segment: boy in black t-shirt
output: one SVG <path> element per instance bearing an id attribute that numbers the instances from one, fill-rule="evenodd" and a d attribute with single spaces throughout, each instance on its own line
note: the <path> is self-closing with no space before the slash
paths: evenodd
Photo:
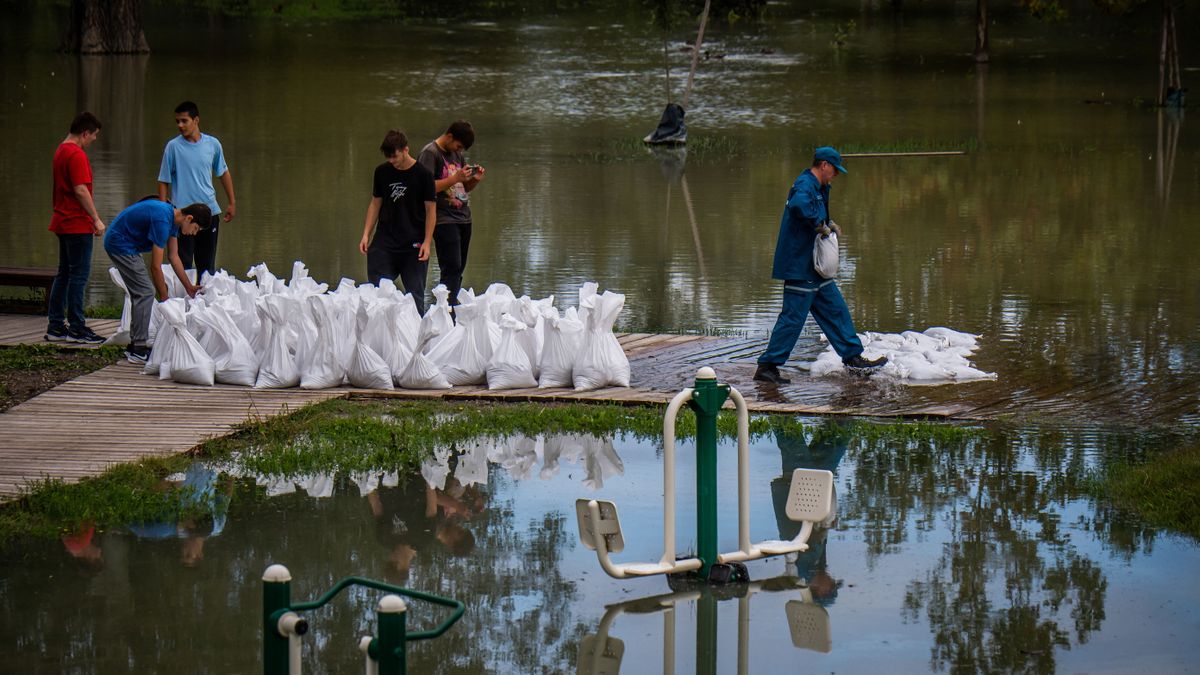
<path id="1" fill-rule="evenodd" d="M 428 262 L 436 221 L 436 201 L 433 176 L 410 156 L 407 137 L 402 131 L 390 130 L 379 147 L 387 160 L 375 169 L 372 196 L 368 209 L 359 248 L 367 257 L 367 271 L 370 282 L 377 285 L 381 279 L 400 280 L 405 291 L 412 295 L 421 314 L 425 312 L 425 290 Z"/>

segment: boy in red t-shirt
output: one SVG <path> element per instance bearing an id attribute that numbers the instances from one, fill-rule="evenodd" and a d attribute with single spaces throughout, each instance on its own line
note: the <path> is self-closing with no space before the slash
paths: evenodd
<path id="1" fill-rule="evenodd" d="M 46 340 L 52 342 L 69 342 L 95 344 L 102 343 L 106 340 L 86 326 L 84 315 L 84 295 L 90 274 L 93 239 L 103 234 L 105 225 L 99 216 L 92 197 L 93 181 L 90 164 L 84 151 L 97 137 L 102 124 L 91 112 L 80 112 L 72 122 L 68 135 L 58 147 L 53 158 L 53 212 L 49 229 L 57 235 L 59 242 L 59 268 L 50 293 Z"/>

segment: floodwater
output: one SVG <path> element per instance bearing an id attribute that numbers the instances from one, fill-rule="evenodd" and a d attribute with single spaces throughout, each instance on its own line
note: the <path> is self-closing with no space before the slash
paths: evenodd
<path id="1" fill-rule="evenodd" d="M 417 150 L 458 116 L 474 121 L 479 139 L 468 156 L 488 168 L 488 179 L 472 197 L 476 239 L 465 282 L 479 289 L 496 280 L 537 298 L 552 294 L 569 304 L 585 279 L 628 295 L 618 330 L 766 334 L 781 304 L 781 284 L 770 279 L 773 248 L 785 192 L 819 143 L 863 150 L 967 147 L 965 157 L 851 159 L 834 189 L 833 214 L 846 230 L 841 286 L 860 331 L 895 332 L 941 325 L 985 336 L 975 365 L 998 375 L 1003 391 L 994 401 L 1051 400 L 1038 411 L 1056 416 L 1099 407 L 1094 417 L 1128 416 L 1137 422 L 1200 422 L 1200 268 L 1192 260 L 1200 245 L 1200 135 L 1187 132 L 1186 115 L 1140 109 L 1133 100 L 1151 98 L 1157 81 L 1154 21 L 1108 18 L 1082 7 L 1067 28 L 1004 12 L 996 13 L 991 65 L 976 68 L 970 58 L 973 13 L 912 12 L 900 20 L 887 11 L 815 11 L 772 5 L 770 22 L 711 27 L 706 37 L 711 59 L 701 61 L 688 116 L 692 142 L 687 156 L 656 156 L 636 142 L 655 127 L 665 98 L 661 43 L 642 15 L 544 17 L 455 24 L 224 19 L 197 15 L 181 21 L 174 7 L 146 7 L 151 56 L 81 60 L 54 53 L 58 28 L 51 8 L 8 2 L 0 11 L 0 145 L 0 261 L 7 265 L 55 265 L 57 248 L 48 232 L 49 160 L 75 109 L 92 108 L 107 124 L 92 152 L 99 208 L 106 217 L 154 188 L 162 147 L 173 135 L 172 108 L 185 97 L 199 102 L 203 129 L 223 140 L 238 196 L 238 219 L 222 229 L 218 263 L 239 275 L 261 260 L 283 274 L 302 258 L 317 279 L 365 278 L 365 260 L 357 251 L 379 139 L 389 127 L 403 127 Z M 96 250 L 91 297 L 116 301 L 103 252 Z M 680 97 L 689 56 L 680 49 L 686 30 L 670 46 L 673 90 Z M 1194 72 L 1197 42 L 1183 39 L 1185 75 Z M 1196 19 L 1185 11 L 1180 20 L 1186 34 Z M 837 33 L 847 33 L 844 48 L 830 45 Z"/>
<path id="2" fill-rule="evenodd" d="M 365 261 L 356 251 L 379 140 L 389 127 L 406 128 L 418 148 L 458 116 L 474 121 L 479 140 L 468 156 L 488 168 L 488 180 L 472 195 L 476 235 L 465 283 L 480 288 L 497 279 L 536 297 L 554 293 L 568 303 L 586 279 L 628 295 L 617 329 L 764 334 L 771 327 L 782 294 L 769 269 L 782 200 L 816 144 L 858 149 L 966 146 L 965 157 L 851 159 L 835 187 L 833 213 L 846 232 L 841 284 L 859 329 L 890 332 L 940 325 L 984 335 L 975 364 L 999 377 L 995 383 L 1012 401 L 1040 397 L 1050 418 L 1107 405 L 1085 418 L 1193 427 L 1200 422 L 1200 227 L 1200 143 L 1182 115 L 1147 111 L 1130 102 L 1151 96 L 1157 80 L 1154 31 L 1135 21 L 1080 20 L 1068 30 L 998 13 L 991 66 L 971 64 L 971 14 L 814 13 L 776 6 L 767 25 L 709 29 L 709 50 L 725 57 L 701 62 L 688 119 L 693 143 L 687 155 L 656 155 L 639 147 L 664 105 L 660 42 L 641 16 L 548 18 L 460 24 L 297 22 L 172 17 L 170 7 L 146 5 L 151 56 L 84 60 L 58 55 L 53 7 L 8 2 L 0 6 L 0 263 L 53 267 L 57 250 L 48 232 L 50 158 L 74 111 L 89 107 L 106 125 L 91 154 L 100 211 L 109 220 L 127 203 L 153 191 L 162 146 L 174 133 L 171 109 L 186 97 L 200 103 L 203 129 L 224 142 L 238 197 L 238 219 L 222 229 L 219 264 L 240 275 L 260 260 L 281 272 L 302 258 L 318 279 L 365 278 Z M 655 444 L 621 436 L 597 440 L 529 439 L 481 451 L 495 460 L 478 484 L 479 465 L 454 461 L 455 485 L 430 466 L 444 530 L 470 531 L 475 546 L 397 536 L 417 514 L 411 484 L 375 488 L 370 477 L 216 478 L 212 520 L 145 525 L 30 545 L 0 561 L 0 668 L 23 672 L 253 672 L 258 669 L 261 573 L 274 561 L 292 568 L 295 599 L 312 600 L 345 575 L 369 576 L 462 599 L 468 614 L 446 637 L 412 646 L 412 672 L 613 672 L 619 653 L 622 673 L 658 672 L 671 631 L 678 672 L 944 670 L 1182 671 L 1197 662 L 1196 544 L 1092 503 L 1079 483 L 1086 469 L 1148 452 L 1156 438 L 1071 425 L 1022 428 L 959 447 L 758 437 L 751 452 L 753 539 L 781 537 L 777 482 L 795 465 L 836 470 L 839 520 L 815 536 L 812 555 L 751 564 L 756 585 L 720 595 L 672 595 L 664 579 L 612 580 L 578 541 L 573 509 L 579 495 L 613 499 L 622 510 L 627 546 L 619 562 L 660 556 L 661 463 Z M 312 616 L 308 672 L 351 672 L 361 666 L 356 638 L 371 631 L 376 593 L 351 592 Z M 690 452 L 681 455 L 679 549 L 694 545 Z M 721 547 L 735 542 L 731 448 L 723 452 Z M 94 300 L 117 300 L 98 248 L 90 291 Z M 671 43 L 673 87 L 681 91 L 687 56 Z M 430 627 L 440 616 L 413 602 L 410 626 Z M 1192 73 L 1197 42 L 1184 40 L 1183 66 Z M 855 20 L 841 50 L 829 40 Z"/>
<path id="3" fill-rule="evenodd" d="M 313 600 L 345 575 L 365 576 L 463 600 L 467 614 L 446 636 L 410 646 L 411 673 L 893 672 L 956 671 L 1016 672 L 1183 672 L 1200 658 L 1200 588 L 1193 582 L 1197 543 L 1150 528 L 1093 502 L 1082 492 L 1084 471 L 1128 459 L 1171 439 L 1074 428 L 1001 430 L 991 437 L 931 443 L 871 440 L 818 421 L 815 433 L 770 432 L 754 439 L 749 449 L 751 540 L 791 538 L 798 530 L 782 513 L 790 472 L 801 466 L 835 472 L 838 515 L 810 538 L 810 550 L 792 561 L 780 557 L 749 563 L 752 581 L 705 593 L 673 592 L 664 577 L 612 580 L 578 539 L 574 500 L 581 497 L 613 500 L 620 510 L 626 545 L 615 561 L 656 561 L 662 554 L 661 443 L 626 437 L 553 436 L 478 441 L 439 450 L 412 481 L 385 471 L 353 476 L 247 476 L 234 465 L 196 465 L 184 476 L 212 517 L 80 533 L 18 549 L 0 560 L 0 630 L 5 636 L 5 667 L 16 672 L 254 672 L 259 669 L 262 571 L 274 562 L 291 568 L 294 602 Z M 379 592 L 354 588 L 309 616 L 312 629 L 304 639 L 305 673 L 355 673 L 361 665 L 357 638 L 373 632 Z M 685 441 L 678 449 L 678 551 L 695 550 L 695 469 L 693 445 Z M 719 447 L 720 550 L 736 549 L 735 447 L 728 442 Z M 430 629 L 446 616 L 442 609 L 410 602 L 409 629 Z"/>

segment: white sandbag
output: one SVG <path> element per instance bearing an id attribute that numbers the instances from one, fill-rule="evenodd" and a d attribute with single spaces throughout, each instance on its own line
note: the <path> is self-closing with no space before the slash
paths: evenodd
<path id="1" fill-rule="evenodd" d="M 259 369 L 258 358 L 249 343 L 238 329 L 223 306 L 216 304 L 189 312 L 189 325 L 194 321 L 202 330 L 198 340 L 205 350 L 214 361 L 216 382 L 244 386 L 252 386 L 256 383 Z"/>
<path id="2" fill-rule="evenodd" d="M 588 324 L 588 316 L 594 303 L 594 298 L 598 292 L 598 283 L 589 281 L 581 285 L 578 295 L 578 315 L 580 320 L 586 328 Z"/>
<path id="3" fill-rule="evenodd" d="M 336 290 L 326 296 L 331 302 L 327 305 L 333 329 L 332 335 L 336 345 L 336 349 L 343 368 L 348 368 L 354 347 L 357 310 L 359 305 L 359 292 L 353 279 L 342 278 Z"/>
<path id="4" fill-rule="evenodd" d="M 944 327 L 931 327 L 924 331 L 925 335 L 943 340 L 949 347 L 964 347 L 973 350 L 977 347 L 977 341 L 980 336 L 973 334 L 955 331 Z"/>
<path id="5" fill-rule="evenodd" d="M 186 325 L 186 302 L 181 299 L 170 299 L 160 303 L 160 315 L 163 321 L 163 325 L 160 331 L 163 338 L 153 351 L 159 353 L 160 364 L 159 379 L 171 379 L 177 382 L 211 386 L 214 382 L 214 363 L 202 347 L 188 331 Z"/>
<path id="6" fill-rule="evenodd" d="M 131 306 L 131 300 L 124 281 L 116 267 L 109 267 L 109 278 L 121 289 L 124 294 L 123 308 L 119 327 L 117 331 L 105 341 L 104 345 L 111 345 L 126 346 L 130 344 Z"/>
<path id="7" fill-rule="evenodd" d="M 392 375 L 388 364 L 363 338 L 369 324 L 369 312 L 367 306 L 360 304 L 356 318 L 356 337 L 347 371 L 347 378 L 352 386 L 368 389 L 393 389 Z"/>
<path id="8" fill-rule="evenodd" d="M 219 269 L 214 275 L 206 271 L 202 274 L 200 281 L 201 291 L 200 295 L 211 301 L 218 297 L 222 296 L 233 295 L 239 282 L 236 278 L 231 275 L 224 269 Z"/>
<path id="9" fill-rule="evenodd" d="M 398 296 L 396 303 L 399 310 L 396 315 L 397 336 L 407 350 L 411 352 L 419 342 L 421 325 L 423 318 L 418 309 L 416 300 L 409 292 Z"/>
<path id="10" fill-rule="evenodd" d="M 582 346 L 573 368 L 572 379 L 576 391 L 590 390 L 610 385 L 628 387 L 630 379 L 630 365 L 628 359 L 613 333 L 613 325 L 624 304 L 625 295 L 605 291 L 603 295 L 590 297 L 590 309 Z"/>
<path id="11" fill-rule="evenodd" d="M 510 315 L 524 322 L 529 330 L 517 333 L 517 342 L 525 352 L 533 368 L 534 378 L 539 377 L 541 356 L 544 343 L 543 327 L 545 309 L 553 307 L 553 296 L 533 302 L 528 296 L 522 296 L 510 304 Z"/>
<path id="12" fill-rule="evenodd" d="M 834 231 L 826 235 L 818 235 L 815 240 L 813 251 L 813 267 L 820 276 L 826 279 L 831 279 L 836 277 L 839 265 L 838 234 Z"/>
<path id="13" fill-rule="evenodd" d="M 184 286 L 169 264 L 162 264 L 161 269 L 168 292 L 168 298 L 186 298 L 187 294 Z M 154 346 L 158 337 L 158 333 L 161 327 L 161 317 L 158 311 L 152 311 L 148 329 L 148 343 Z M 186 275 L 193 284 L 195 280 L 195 269 L 185 270 Z"/>
<path id="14" fill-rule="evenodd" d="M 547 318 L 543 328 L 545 335 L 539 371 L 539 388 L 573 387 L 573 366 L 582 344 L 584 326 L 577 316 L 576 308 L 570 306 L 561 317 L 551 306 L 546 313 Z"/>
<path id="15" fill-rule="evenodd" d="M 264 345 L 258 377 L 254 388 L 287 388 L 297 386 L 300 382 L 300 373 L 295 356 L 288 346 L 289 329 L 288 324 L 290 314 L 298 313 L 299 307 L 297 302 L 278 294 L 264 296 L 258 299 L 256 306 L 260 319 Z"/>
<path id="16" fill-rule="evenodd" d="M 469 304 L 460 304 L 456 310 L 457 324 L 463 327 L 462 339 L 438 362 L 431 353 L 431 359 L 437 364 L 449 383 L 453 385 L 464 385 L 483 384 L 486 380 L 487 367 L 491 356 L 491 349 L 485 304 L 474 302 Z"/>
<path id="17" fill-rule="evenodd" d="M 406 367 L 394 380 L 396 385 L 406 389 L 448 389 L 452 386 L 438 367 L 429 357 L 422 353 L 423 344 L 419 344 L 417 349 L 413 352 Z"/>
<path id="18" fill-rule="evenodd" d="M 173 333 L 167 331 L 163 331 L 162 340 L 154 342 L 149 358 L 142 370 L 143 374 L 159 376 L 163 359 L 168 350 L 173 339 Z M 163 320 L 160 317 L 160 308 L 161 302 L 156 302 L 152 305 L 151 314 L 151 324 L 155 325 Z"/>
<path id="19" fill-rule="evenodd" d="M 511 303 L 516 300 L 515 294 L 509 286 L 501 282 L 491 283 L 478 300 L 487 304 L 487 318 L 494 323 L 499 324 L 500 317 L 505 313 L 509 313 Z"/>
<path id="20" fill-rule="evenodd" d="M 346 376 L 346 371 L 339 350 L 339 344 L 335 336 L 335 328 L 331 312 L 334 301 L 329 295 L 314 295 L 308 297 L 306 301 L 310 312 L 310 316 L 316 328 L 317 338 L 301 367 L 300 388 L 305 389 L 323 389 L 341 386 Z"/>
<path id="21" fill-rule="evenodd" d="M 280 294 L 286 292 L 286 286 L 283 281 L 272 274 L 265 262 L 251 267 L 246 274 L 247 278 L 252 278 L 256 280 L 259 292 L 259 295 Z"/>
<path id="22" fill-rule="evenodd" d="M 256 283 L 239 281 L 235 287 L 234 294 L 240 309 L 239 313 L 231 315 L 239 330 L 252 346 L 257 346 L 261 327 L 256 304 L 258 296 Z M 255 353 L 261 355 L 262 349 L 255 349 Z M 262 345 L 265 349 L 265 340 Z"/>
<path id="23" fill-rule="evenodd" d="M 976 349 L 978 336 L 941 327 L 933 327 L 923 332 L 907 331 L 897 334 L 885 334 L 869 332 L 858 335 L 864 346 L 863 358 L 872 359 L 882 356 L 888 358 L 888 363 L 874 371 L 873 377 L 891 378 L 905 384 L 917 386 L 939 385 L 977 380 L 996 379 L 996 374 L 985 372 L 975 368 L 968 359 Z M 814 362 L 810 369 L 810 375 L 816 377 L 844 373 L 846 367 L 830 345 Z"/>
<path id="24" fill-rule="evenodd" d="M 530 331 L 525 322 L 509 314 L 505 314 L 500 317 L 499 325 L 503 331 L 503 335 L 488 364 L 486 377 L 489 390 L 511 389 L 536 387 L 538 383 L 528 356 L 519 343 L 518 335 Z"/>
<path id="25" fill-rule="evenodd" d="M 445 285 L 439 284 L 431 292 L 436 302 L 428 308 L 420 323 L 417 338 L 418 343 L 426 345 L 425 352 L 427 354 L 443 339 L 450 335 L 455 326 L 448 301 L 449 291 Z"/>

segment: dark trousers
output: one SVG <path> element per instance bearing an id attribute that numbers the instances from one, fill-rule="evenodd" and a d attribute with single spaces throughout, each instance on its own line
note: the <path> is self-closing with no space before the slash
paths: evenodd
<path id="1" fill-rule="evenodd" d="M 784 365 L 796 343 L 807 317 L 810 312 L 836 352 L 845 361 L 863 352 L 863 346 L 856 333 L 847 305 L 836 284 L 832 279 L 822 282 L 789 281 L 784 284 L 783 308 L 771 333 L 767 349 L 758 359 L 758 363 L 766 365 Z"/>
<path id="2" fill-rule="evenodd" d="M 218 227 L 221 221 L 220 215 L 213 215 L 209 227 L 202 230 L 195 235 L 179 235 L 178 240 L 178 253 L 185 269 L 195 269 L 197 273 L 196 282 L 200 281 L 204 272 L 215 274 L 216 268 L 215 263 L 218 235 Z"/>
<path id="3" fill-rule="evenodd" d="M 457 295 L 462 285 L 463 274 L 467 260 L 472 228 L 472 223 L 439 223 L 434 230 L 434 240 L 440 272 L 440 283 L 446 286 L 450 291 L 449 301 L 451 305 L 457 305 Z"/>
<path id="4" fill-rule="evenodd" d="M 125 284 L 131 303 L 130 344 L 134 346 L 147 346 L 150 320 L 156 293 L 151 276 L 146 267 L 143 256 L 135 254 L 117 254 L 110 251 L 106 251 Z"/>
<path id="5" fill-rule="evenodd" d="M 405 291 L 411 294 L 415 301 L 419 313 L 423 316 L 425 312 L 425 291 L 428 261 L 418 261 L 419 249 L 415 247 L 406 249 L 392 250 L 373 245 L 367 249 L 367 271 L 370 282 L 377 286 L 381 279 L 387 278 L 394 282 L 399 280 Z"/>
<path id="6" fill-rule="evenodd" d="M 48 322 L 50 328 L 64 328 L 67 321 L 71 330 L 79 331 L 85 328 L 84 303 L 85 292 L 90 273 L 94 236 L 90 233 L 85 234 L 57 234 L 59 242 L 59 264 L 57 274 L 53 282 L 49 299 Z"/>

